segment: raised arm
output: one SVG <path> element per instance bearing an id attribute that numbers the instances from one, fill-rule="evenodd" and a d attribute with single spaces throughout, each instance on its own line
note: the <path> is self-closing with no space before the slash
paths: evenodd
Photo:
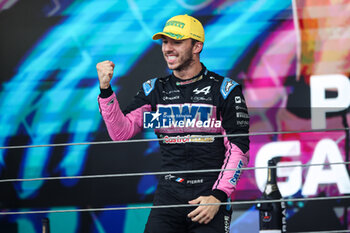
<path id="1" fill-rule="evenodd" d="M 151 111 L 151 106 L 148 101 L 148 100 L 144 94 L 143 89 L 139 91 L 130 105 L 128 106 L 126 111 L 121 111 L 120 107 L 115 94 L 110 86 L 110 82 L 112 78 L 115 65 L 110 61 L 105 61 L 97 64 L 96 66 L 100 85 L 100 90 L 101 92 L 98 98 L 99 108 L 101 114 L 103 118 L 107 128 L 109 134 L 112 140 L 116 141 L 129 139 L 135 135 L 142 130 L 143 124 L 143 112 L 147 111 Z"/>

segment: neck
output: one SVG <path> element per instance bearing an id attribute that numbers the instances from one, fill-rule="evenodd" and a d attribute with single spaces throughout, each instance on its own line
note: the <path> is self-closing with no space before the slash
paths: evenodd
<path id="1" fill-rule="evenodd" d="M 202 70 L 202 66 L 200 62 L 198 61 L 192 61 L 194 62 L 185 68 L 181 70 L 173 70 L 174 75 L 178 78 L 184 80 L 190 79 L 198 74 Z"/>

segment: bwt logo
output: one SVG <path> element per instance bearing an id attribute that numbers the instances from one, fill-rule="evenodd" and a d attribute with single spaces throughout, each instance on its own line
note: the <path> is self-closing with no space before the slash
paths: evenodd
<path id="1" fill-rule="evenodd" d="M 229 181 L 229 183 L 233 184 L 231 185 L 235 185 L 237 184 L 237 180 L 238 181 L 242 171 L 240 170 L 243 166 L 244 165 L 242 161 L 243 160 L 240 160 L 237 166 L 237 170 L 236 170 L 234 175 Z"/>
<path id="2" fill-rule="evenodd" d="M 212 127 L 221 127 L 221 121 L 216 120 L 213 116 L 213 106 L 209 105 L 197 104 L 183 104 L 179 105 L 158 105 L 158 108 L 156 112 L 144 112 L 144 122 L 143 124 L 144 128 L 152 128 L 156 129 L 160 128 L 183 127 L 195 127 L 199 128 L 203 127 L 207 128 Z"/>

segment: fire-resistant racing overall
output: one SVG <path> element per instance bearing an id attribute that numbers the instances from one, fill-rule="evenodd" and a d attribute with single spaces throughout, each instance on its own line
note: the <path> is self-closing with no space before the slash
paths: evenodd
<path id="1" fill-rule="evenodd" d="M 242 93 L 241 86 L 230 78 L 225 78 L 213 72 L 208 71 L 203 64 L 201 72 L 193 78 L 186 80 L 179 79 L 172 74 L 162 78 L 156 78 L 146 81 L 126 109 L 122 111 L 119 106 L 116 96 L 110 87 L 106 89 L 102 89 L 98 99 L 100 110 L 110 136 L 114 140 L 128 140 L 145 128 L 153 128 L 160 139 L 161 161 L 161 171 L 169 171 L 167 175 L 160 177 L 158 186 L 154 199 L 154 205 L 167 205 L 186 204 L 191 200 L 204 196 L 212 195 L 222 202 L 226 202 L 235 190 L 241 171 L 236 169 L 242 168 L 248 164 L 249 158 L 247 153 L 249 148 L 249 138 L 245 136 L 239 136 L 225 137 L 220 135 L 247 134 L 249 130 L 249 117 L 247 107 Z M 225 206 L 221 206 L 219 211 L 209 224 L 201 224 L 193 222 L 186 215 L 195 208 L 169 208 L 152 209 L 149 218 L 145 232 L 198 232 L 229 232 L 231 210 Z M 217 169 L 231 169 L 233 170 L 217 172 L 172 174 L 171 171 L 183 171 Z"/>

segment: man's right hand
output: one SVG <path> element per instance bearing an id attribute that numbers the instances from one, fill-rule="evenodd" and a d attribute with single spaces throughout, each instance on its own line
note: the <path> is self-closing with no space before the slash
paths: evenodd
<path id="1" fill-rule="evenodd" d="M 108 61 L 104 61 L 97 64 L 96 67 L 98 75 L 100 86 L 101 89 L 107 89 L 110 85 L 110 80 L 112 79 L 115 65 L 112 61 L 110 61 L 106 60 Z"/>

